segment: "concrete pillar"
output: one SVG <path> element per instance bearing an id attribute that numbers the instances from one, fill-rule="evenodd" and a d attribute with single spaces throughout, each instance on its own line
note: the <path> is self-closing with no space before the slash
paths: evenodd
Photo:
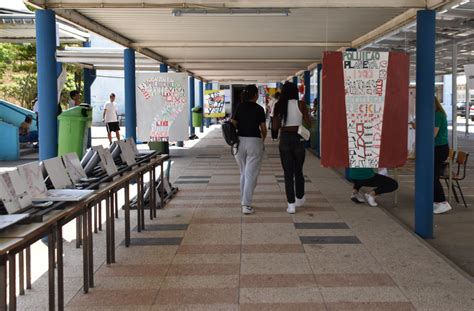
<path id="1" fill-rule="evenodd" d="M 124 87 L 125 95 L 125 116 L 126 134 L 126 138 L 132 137 L 137 141 L 136 132 L 136 96 L 135 73 L 135 50 L 128 48 L 124 50 L 124 71 L 125 89 Z"/>
<path id="2" fill-rule="evenodd" d="M 56 22 L 54 10 L 37 10 L 35 13 L 36 38 L 37 74 L 37 81 L 39 110 L 38 114 L 41 121 L 39 123 L 39 160 L 45 160 L 57 156 L 58 149 L 57 106 L 58 102 L 57 81 L 57 77 L 55 73 L 57 72 L 56 55 Z"/>
<path id="3" fill-rule="evenodd" d="M 309 70 L 305 70 L 304 73 L 304 83 L 305 91 L 304 98 L 305 102 L 308 107 L 310 106 L 311 90 L 311 77 L 310 72 Z"/>
<path id="4" fill-rule="evenodd" d="M 415 182 L 415 232 L 423 238 L 433 238 L 433 194 L 434 174 L 433 170 L 434 164 L 434 112 L 435 54 L 435 11 L 431 10 L 419 10 L 417 15 L 416 68 L 416 119 L 417 123 L 416 130 L 416 159 Z"/>
<path id="5" fill-rule="evenodd" d="M 458 148 L 457 135 L 457 62 L 457 45 L 454 39 L 453 41 L 452 50 L 452 101 L 451 99 L 452 105 L 452 138 L 451 143 L 452 141 L 452 147 L 455 152 Z M 468 107 L 468 105 L 465 106 Z"/>

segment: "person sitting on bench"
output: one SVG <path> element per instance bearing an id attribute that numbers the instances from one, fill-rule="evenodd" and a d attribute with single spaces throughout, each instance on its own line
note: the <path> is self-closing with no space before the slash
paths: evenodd
<path id="1" fill-rule="evenodd" d="M 395 191 L 398 187 L 398 183 L 393 179 L 387 176 L 375 173 L 372 168 L 349 168 L 349 176 L 353 183 L 353 189 L 351 197 L 351 200 L 356 203 L 362 203 L 367 202 L 370 206 L 374 207 L 378 205 L 375 199 L 378 195 Z M 370 192 L 363 195 L 358 191 L 363 187 L 368 187 L 375 188 Z"/>
<path id="2" fill-rule="evenodd" d="M 33 119 L 31 115 L 27 115 L 25 118 L 24 122 L 21 123 L 19 129 L 19 139 L 20 143 L 29 143 L 38 142 L 38 132 L 36 131 L 30 131 L 31 124 Z"/>

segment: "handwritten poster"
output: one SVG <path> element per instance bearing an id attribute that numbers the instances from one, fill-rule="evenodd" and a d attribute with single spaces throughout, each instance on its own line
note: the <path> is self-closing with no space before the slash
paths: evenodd
<path id="1" fill-rule="evenodd" d="M 349 167 L 370 167 L 374 168 L 378 167 L 381 141 L 387 74 L 388 62 L 388 52 L 343 52 L 343 60 L 345 99 L 347 124 L 349 151 Z"/>
<path id="2" fill-rule="evenodd" d="M 204 117 L 209 118 L 214 118 L 225 117 L 225 94 L 224 90 L 205 90 L 204 107 Z"/>
<path id="3" fill-rule="evenodd" d="M 407 158 L 409 74 L 409 58 L 406 53 L 369 51 L 354 52 L 325 52 L 323 58 L 321 114 L 321 163 L 324 167 L 355 168 L 375 168 L 379 167 L 392 168 L 403 166 Z"/>
<path id="4" fill-rule="evenodd" d="M 28 206 L 31 205 L 32 200 L 30 195 L 27 190 L 27 186 L 25 181 L 21 177 L 17 170 L 13 170 L 4 173 L 0 175 L 0 199 L 3 203 L 9 215 L 10 214 L 15 213 Z"/>
<path id="5" fill-rule="evenodd" d="M 189 118 L 188 99 L 188 76 L 184 73 L 137 73 L 136 78 L 137 126 L 137 139 L 144 141 L 182 141 L 188 139 L 188 122 Z"/>

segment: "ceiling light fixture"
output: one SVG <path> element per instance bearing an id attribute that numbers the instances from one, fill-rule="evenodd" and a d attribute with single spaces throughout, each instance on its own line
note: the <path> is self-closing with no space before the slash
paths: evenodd
<path id="1" fill-rule="evenodd" d="M 231 16 L 235 17 L 240 16 L 287 16 L 292 12 L 288 9 L 270 8 L 242 9 L 239 8 L 235 9 L 210 9 L 188 8 L 182 8 L 178 9 L 172 9 L 172 15 L 176 17 L 185 16 L 213 16 L 211 17 L 220 16 Z"/>

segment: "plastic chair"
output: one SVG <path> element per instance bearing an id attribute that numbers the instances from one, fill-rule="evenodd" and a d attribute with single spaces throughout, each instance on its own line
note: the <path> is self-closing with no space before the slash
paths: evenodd
<path id="1" fill-rule="evenodd" d="M 459 181 L 464 180 L 466 176 L 467 167 L 467 163 L 469 155 L 470 154 L 462 151 L 457 151 L 457 157 L 455 162 L 457 165 L 457 171 L 452 173 L 452 179 L 455 184 L 453 182 L 452 187 L 453 193 L 455 197 L 457 203 L 459 203 L 459 199 L 456 191 L 456 187 L 458 189 L 466 209 L 468 207 L 465 200 L 462 190 L 460 186 Z M 449 176 L 441 176 L 441 179 L 444 179 L 449 190 Z M 451 155 L 451 150 L 450 153 Z"/>

